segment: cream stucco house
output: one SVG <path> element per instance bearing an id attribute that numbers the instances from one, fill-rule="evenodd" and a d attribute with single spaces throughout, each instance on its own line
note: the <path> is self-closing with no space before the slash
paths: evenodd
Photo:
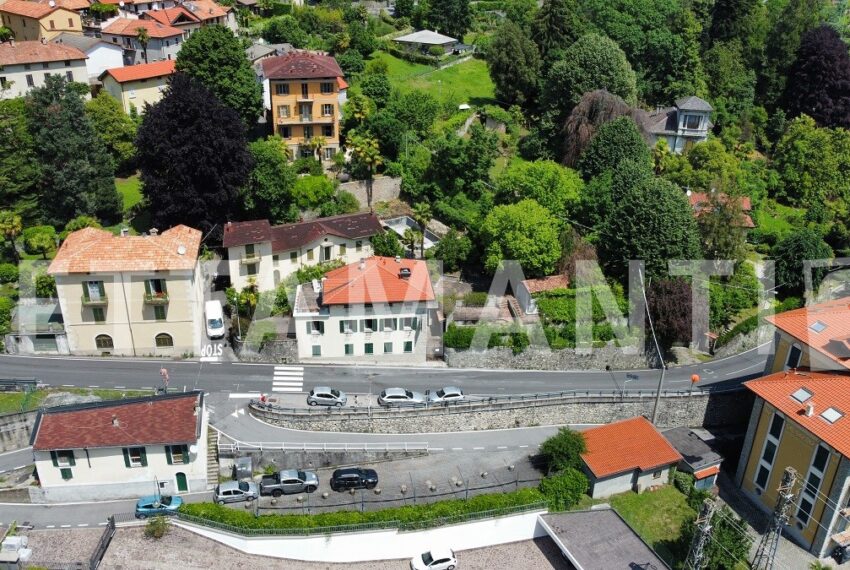
<path id="1" fill-rule="evenodd" d="M 46 75 L 60 75 L 68 81 L 88 84 L 86 62 L 87 56 L 78 49 L 70 46 L 35 41 L 13 42 L 0 43 L 0 99 L 20 97 L 26 95 L 32 88 L 44 86 Z"/>
<path id="2" fill-rule="evenodd" d="M 338 259 L 348 264 L 373 255 L 370 237 L 384 231 L 379 220 L 372 212 L 321 218 L 312 221 L 272 226 L 265 220 L 226 223 L 224 230 L 223 246 L 228 250 L 230 279 L 234 287 L 241 290 L 253 281 L 261 291 L 272 290 L 284 279 L 302 267 Z"/>
<path id="3" fill-rule="evenodd" d="M 140 356 L 147 355 L 170 356 L 198 353 L 203 339 L 203 280 L 198 261 L 201 231 L 180 225 L 158 234 L 154 229 L 146 236 L 115 235 L 105 230 L 88 228 L 71 233 L 60 248 L 48 271 L 55 279 L 69 347 L 72 354 Z"/>
<path id="4" fill-rule="evenodd" d="M 12 32 L 15 39 L 19 41 L 47 41 L 64 32 L 83 34 L 81 18 L 77 12 L 59 5 L 55 2 L 42 3 L 22 0 L 7 0 L 0 4 L 0 25 L 9 28 Z"/>
<path id="5" fill-rule="evenodd" d="M 103 87 L 110 95 L 120 101 L 125 112 L 129 114 L 134 109 L 141 114 L 145 112 L 145 106 L 155 104 L 162 98 L 169 79 L 175 72 L 175 63 L 172 59 L 152 63 L 121 67 L 104 71 L 100 76 Z"/>
<path id="6" fill-rule="evenodd" d="M 207 444 L 208 418 L 202 391 L 188 392 L 47 408 L 40 411 L 33 429 L 31 442 L 41 493 L 32 493 L 35 499 L 47 502 L 95 501 L 155 495 L 158 491 L 163 495 L 203 492 L 208 489 L 208 453 Z"/>

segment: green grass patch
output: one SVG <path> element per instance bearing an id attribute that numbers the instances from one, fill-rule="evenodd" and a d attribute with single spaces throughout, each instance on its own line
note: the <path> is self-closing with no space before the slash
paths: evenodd
<path id="1" fill-rule="evenodd" d="M 113 400 L 150 395 L 152 391 L 103 389 L 75 388 L 64 388 L 49 388 L 36 390 L 30 393 L 22 392 L 0 392 L 0 414 L 20 412 L 23 406 L 26 410 L 36 409 L 40 407 L 49 394 L 61 392 L 82 395 L 94 395 L 99 397 L 103 400 Z"/>
<path id="2" fill-rule="evenodd" d="M 122 198 L 124 212 L 128 212 L 132 208 L 141 202 L 143 198 L 141 191 L 141 183 L 137 174 L 128 178 L 115 178 L 116 187 Z"/>

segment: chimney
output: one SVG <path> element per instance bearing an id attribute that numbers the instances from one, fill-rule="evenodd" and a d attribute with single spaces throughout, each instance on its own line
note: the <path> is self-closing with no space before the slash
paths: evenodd
<path id="1" fill-rule="evenodd" d="M 805 407 L 805 416 L 807 417 L 811 417 L 814 413 L 814 404 L 812 403 L 807 403 Z"/>
<path id="2" fill-rule="evenodd" d="M 157 236 L 158 234 L 158 229 L 156 228 L 151 228 L 149 231 L 150 235 L 153 236 Z"/>
<path id="3" fill-rule="evenodd" d="M 395 255 L 395 261 L 396 263 L 400 263 L 401 261 L 401 257 L 397 255 L 396 257 Z"/>
<path id="4" fill-rule="evenodd" d="M 120 233 L 121 237 L 125 237 L 129 236 L 129 228 L 123 227 Z"/>
<path id="5" fill-rule="evenodd" d="M 44 45 L 48 44 L 47 43 L 47 39 L 43 37 L 41 39 L 41 43 Z"/>
<path id="6" fill-rule="evenodd" d="M 365 266 L 366 266 L 365 262 L 365 258 L 360 258 L 359 266 L 359 270 L 361 271 L 365 270 Z"/>
<path id="7" fill-rule="evenodd" d="M 410 278 L 411 274 L 411 272 L 410 268 L 405 267 L 401 267 L 399 271 L 399 278 L 406 280 Z"/>
<path id="8" fill-rule="evenodd" d="M 113 427 L 120 427 L 119 421 L 116 415 L 113 414 L 111 422 Z"/>

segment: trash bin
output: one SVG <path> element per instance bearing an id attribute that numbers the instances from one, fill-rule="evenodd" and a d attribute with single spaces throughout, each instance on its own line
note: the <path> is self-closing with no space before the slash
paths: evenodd
<path id="1" fill-rule="evenodd" d="M 249 479 L 253 477 L 252 459 L 249 455 L 248 457 L 239 457 L 235 459 L 234 469 L 235 473 L 235 479 L 239 480 L 247 478 Z"/>

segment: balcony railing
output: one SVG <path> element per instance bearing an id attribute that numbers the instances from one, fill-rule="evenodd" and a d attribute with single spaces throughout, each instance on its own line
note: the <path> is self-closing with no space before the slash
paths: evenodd
<path id="1" fill-rule="evenodd" d="M 313 115 L 311 114 L 304 114 L 300 115 L 300 121 L 303 122 L 312 122 L 313 120 Z"/>
<path id="2" fill-rule="evenodd" d="M 169 296 L 167 292 L 154 292 L 150 293 L 144 293 L 144 303 L 151 305 L 165 305 L 169 303 Z"/>
<path id="3" fill-rule="evenodd" d="M 260 258 L 259 254 L 255 253 L 253 254 L 248 254 L 242 255 L 241 260 L 241 264 L 255 264 L 259 262 Z"/>
<path id="4" fill-rule="evenodd" d="M 98 297 L 93 297 L 86 295 L 81 296 L 82 305 L 88 307 L 102 307 L 108 305 L 108 297 L 104 294 Z"/>

